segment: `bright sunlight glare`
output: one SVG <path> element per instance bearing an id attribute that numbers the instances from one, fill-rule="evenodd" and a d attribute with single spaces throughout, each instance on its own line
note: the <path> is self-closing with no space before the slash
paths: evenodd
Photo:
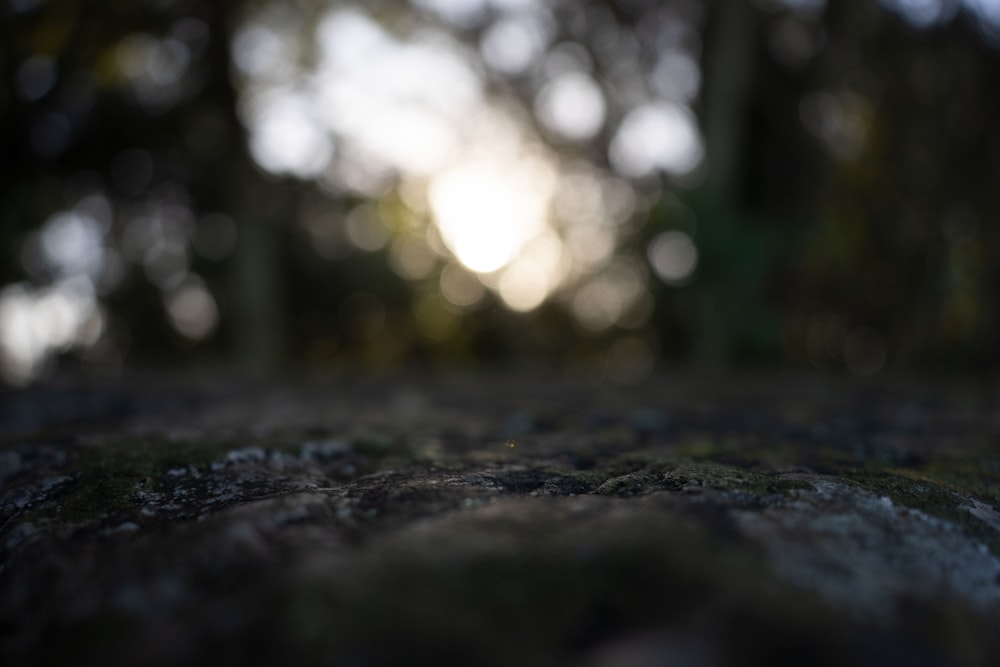
<path id="1" fill-rule="evenodd" d="M 355 247 L 371 252 L 387 246 L 392 269 L 409 281 L 436 281 L 439 293 L 418 309 L 437 335 L 447 334 L 441 320 L 450 309 L 475 307 L 488 289 L 509 309 L 528 313 L 556 294 L 566 298 L 583 288 L 587 276 L 606 267 L 614 255 L 620 224 L 632 214 L 636 194 L 627 179 L 658 170 L 684 174 L 700 160 L 700 136 L 681 104 L 639 106 L 617 130 L 613 161 L 621 179 L 598 167 L 585 167 L 549 146 L 521 109 L 506 104 L 489 89 L 486 70 L 514 75 L 527 72 L 540 60 L 550 40 L 547 9 L 533 0 L 425 0 L 419 6 L 447 22 L 468 25 L 495 11 L 498 23 L 484 35 L 476 53 L 432 21 L 389 29 L 380 18 L 360 7 L 331 6 L 314 24 L 273 2 L 238 27 L 233 56 L 238 71 L 242 117 L 249 130 L 251 155 L 266 172 L 315 179 L 326 193 L 338 198 L 345 193 L 378 200 L 395 187 L 413 218 L 391 230 L 381 225 L 360 225 L 358 216 L 327 212 L 305 225 L 318 255 L 329 258 L 342 256 L 341 228 Z M 590 142 L 612 121 L 603 89 L 574 60 L 568 69 L 551 69 L 532 109 L 549 137 L 563 144 Z M 627 309 L 618 306 L 606 322 L 617 322 Z M 291 47 L 295 34 L 313 38 Z M 616 300 L 620 291 L 606 290 Z"/>
<path id="2" fill-rule="evenodd" d="M 507 265 L 544 226 L 548 197 L 544 179 L 535 180 L 533 169 L 505 169 L 495 164 L 474 162 L 457 166 L 434 178 L 430 188 L 430 203 L 445 242 L 463 265 L 475 272 L 486 273 L 495 271 Z"/>

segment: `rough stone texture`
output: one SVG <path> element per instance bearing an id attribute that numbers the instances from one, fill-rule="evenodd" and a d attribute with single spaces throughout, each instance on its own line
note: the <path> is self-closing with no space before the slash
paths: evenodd
<path id="1" fill-rule="evenodd" d="M 345 375 L 271 383 L 151 378 L 98 387 L 64 384 L 1 396 L 0 419 L 0 664 L 156 664 L 293 662 L 302 665 L 461 664 L 509 665 L 944 664 L 993 665 L 1000 652 L 1000 453 L 994 395 L 988 387 L 924 382 L 854 384 L 796 376 L 663 377 L 628 390 L 537 375 Z"/>

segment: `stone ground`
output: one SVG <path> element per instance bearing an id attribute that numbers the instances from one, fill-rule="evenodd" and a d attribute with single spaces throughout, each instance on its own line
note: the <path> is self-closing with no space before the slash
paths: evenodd
<path id="1" fill-rule="evenodd" d="M 928 379 L 860 383 L 804 376 L 663 376 L 629 390 L 544 376 L 398 373 L 286 379 L 267 383 L 208 378 L 146 377 L 101 386 L 69 382 L 0 395 L 0 664 L 287 664 L 345 665 L 428 664 L 621 666 L 767 664 L 1000 665 L 1000 396 L 988 386 Z"/>

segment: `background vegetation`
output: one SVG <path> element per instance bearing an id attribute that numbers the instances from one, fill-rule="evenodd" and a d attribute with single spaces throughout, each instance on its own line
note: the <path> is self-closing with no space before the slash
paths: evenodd
<path id="1" fill-rule="evenodd" d="M 299 0 L 103 2 L 5 0 L 0 12 L 0 368 L 7 383 L 26 384 L 59 367 L 114 374 L 129 365 L 210 364 L 263 368 L 290 366 L 525 363 L 602 375 L 624 384 L 640 380 L 658 365 L 814 367 L 865 376 L 888 370 L 994 370 L 998 360 L 996 309 L 1000 155 L 1000 4 L 991 0 L 788 0 L 646 1 L 423 0 L 357 3 Z"/>

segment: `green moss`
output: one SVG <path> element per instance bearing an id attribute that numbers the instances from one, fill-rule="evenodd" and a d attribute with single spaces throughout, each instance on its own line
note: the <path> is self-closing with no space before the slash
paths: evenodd
<path id="1" fill-rule="evenodd" d="M 727 491 L 737 491 L 757 496 L 785 494 L 797 489 L 812 489 L 811 485 L 804 481 L 750 471 L 733 466 L 703 461 L 687 461 L 679 463 L 656 464 L 616 476 L 609 476 L 594 492 L 603 495 L 638 495 L 659 490 L 678 491 L 694 487 L 701 487 Z"/>
<path id="2" fill-rule="evenodd" d="M 158 477 L 171 468 L 193 466 L 202 469 L 222 458 L 229 447 L 229 443 L 198 441 L 135 440 L 130 439 L 110 442 L 99 446 L 82 449 L 74 468 L 84 473 L 105 473 L 112 476 Z"/>
<path id="3" fill-rule="evenodd" d="M 908 466 L 917 466 L 917 458 L 906 448 L 876 444 L 860 439 L 832 435 L 825 439 L 798 439 L 794 436 L 786 437 L 765 437 L 751 432 L 738 435 L 693 434 L 678 442 L 673 450 L 678 457 L 722 463 L 743 467 L 767 467 L 774 468 L 803 467 L 827 472 L 841 468 L 874 466 L 879 467 Z"/>
<path id="4" fill-rule="evenodd" d="M 396 446 L 394 439 L 388 436 L 382 435 L 360 434 L 351 439 L 351 446 L 353 451 L 360 455 L 376 458 L 381 458 L 391 454 L 400 454 L 404 453 L 404 448 Z"/>
<path id="5" fill-rule="evenodd" d="M 851 470 L 840 473 L 842 480 L 891 499 L 894 503 L 918 510 L 928 515 L 943 519 L 959 526 L 966 535 L 983 543 L 995 554 L 1000 556 L 1000 534 L 990 526 L 963 508 L 967 503 L 967 498 L 950 489 L 930 481 L 912 478 L 912 472 L 904 470 Z"/>
<path id="6" fill-rule="evenodd" d="M 563 473 L 562 478 L 562 482 L 571 493 L 580 494 L 592 492 L 608 480 L 608 475 L 599 470 L 588 470 L 586 471 L 571 471 Z"/>
<path id="7" fill-rule="evenodd" d="M 730 436 L 720 437 L 697 435 L 682 441 L 672 450 L 676 459 L 720 463 L 745 468 L 785 468 L 799 466 L 808 468 L 856 465 L 859 461 L 855 453 L 828 445 L 798 442 L 782 439 L 771 439 L 754 436 Z"/>
<path id="8" fill-rule="evenodd" d="M 699 486 L 730 491 L 738 491 L 758 496 L 785 494 L 797 489 L 812 489 L 811 485 L 804 481 L 751 471 L 728 465 L 706 462 L 694 462 L 680 465 L 666 476 L 677 488 Z"/>
<path id="9" fill-rule="evenodd" d="M 135 504 L 137 493 L 135 478 L 118 476 L 112 477 L 82 478 L 60 498 L 58 504 L 52 513 L 67 523 L 81 523 L 111 515 L 126 512 Z"/>
<path id="10" fill-rule="evenodd" d="M 204 469 L 224 455 L 228 445 L 223 443 L 202 441 L 178 442 L 127 439 L 81 448 L 76 459 L 68 464 L 76 474 L 76 481 L 52 503 L 45 504 L 34 509 L 30 516 L 33 520 L 56 518 L 68 523 L 81 523 L 137 509 L 141 486 L 153 491 L 159 487 L 159 481 L 169 468 L 193 466 Z"/>
<path id="11" fill-rule="evenodd" d="M 663 476 L 652 471 L 641 471 L 610 478 L 599 486 L 594 492 L 601 495 L 632 496 L 651 492 L 663 488 L 662 484 Z"/>
<path id="12" fill-rule="evenodd" d="M 935 459 L 915 469 L 899 470 L 900 474 L 915 480 L 930 482 L 979 499 L 994 505 L 1000 505 L 1000 459 L 976 456 L 968 454 L 960 457 L 956 456 Z"/>

